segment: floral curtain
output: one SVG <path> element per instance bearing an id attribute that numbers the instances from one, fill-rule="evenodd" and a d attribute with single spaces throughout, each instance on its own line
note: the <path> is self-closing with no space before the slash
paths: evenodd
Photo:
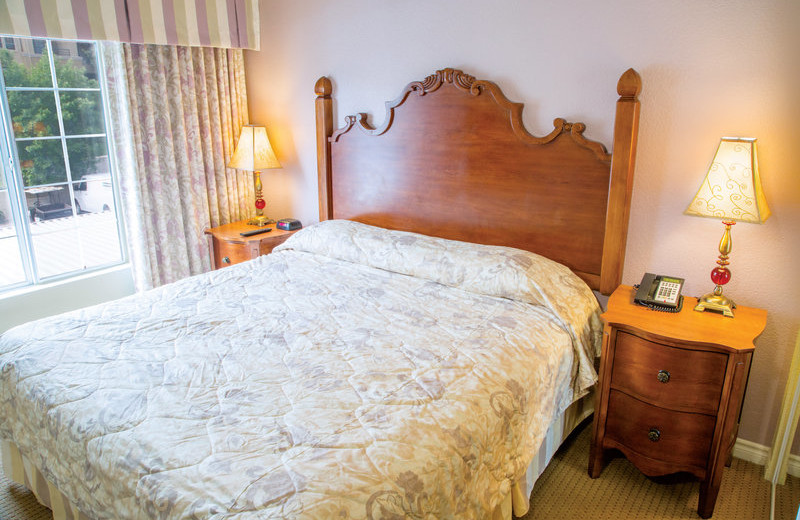
<path id="1" fill-rule="evenodd" d="M 110 96 L 129 108 L 127 114 L 112 101 L 112 114 L 122 197 L 128 231 L 130 254 L 137 286 L 141 290 L 158 286 L 211 269 L 210 250 L 204 229 L 245 218 L 249 215 L 253 192 L 252 178 L 225 166 L 233 152 L 240 129 L 248 120 L 243 58 L 241 50 L 211 48 L 128 44 L 107 44 L 105 56 Z"/>

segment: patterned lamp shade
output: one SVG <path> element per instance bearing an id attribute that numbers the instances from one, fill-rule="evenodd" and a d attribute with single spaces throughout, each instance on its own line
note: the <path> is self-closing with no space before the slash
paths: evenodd
<path id="1" fill-rule="evenodd" d="M 764 196 L 758 171 L 756 138 L 739 138 L 723 137 L 719 145 L 706 177 L 684 214 L 708 217 L 732 221 L 762 223 L 771 215 Z"/>
<path id="2" fill-rule="evenodd" d="M 240 137 L 234 153 L 227 167 L 250 171 L 256 171 L 273 168 L 280 168 L 281 166 L 275 155 L 267 136 L 266 129 L 262 126 L 247 125 L 242 127 Z"/>

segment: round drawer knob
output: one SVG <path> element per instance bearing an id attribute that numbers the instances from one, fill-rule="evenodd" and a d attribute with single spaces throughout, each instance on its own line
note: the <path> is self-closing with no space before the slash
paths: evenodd
<path id="1" fill-rule="evenodd" d="M 230 258 L 226 256 L 222 258 L 222 263 L 226 264 L 230 264 L 231 262 Z"/>
<path id="2" fill-rule="evenodd" d="M 657 380 L 662 383 L 668 383 L 670 379 L 670 372 L 669 372 L 665 370 L 660 370 L 657 375 Z"/>
<path id="3" fill-rule="evenodd" d="M 651 442 L 658 442 L 660 439 L 661 433 L 659 429 L 657 428 L 651 428 L 648 432 L 648 437 Z"/>

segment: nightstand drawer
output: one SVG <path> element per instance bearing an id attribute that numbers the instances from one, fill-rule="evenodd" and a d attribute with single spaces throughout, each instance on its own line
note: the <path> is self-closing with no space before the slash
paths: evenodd
<path id="1" fill-rule="evenodd" d="M 270 254 L 274 248 L 286 241 L 291 235 L 289 234 L 285 234 L 283 235 L 267 237 L 262 239 L 259 245 L 259 251 L 260 255 Z"/>
<path id="2" fill-rule="evenodd" d="M 716 423 L 715 417 L 703 414 L 672 411 L 653 406 L 612 389 L 609 396 L 606 439 L 613 441 L 651 459 L 684 467 L 692 465 L 704 472 Z"/>
<path id="3" fill-rule="evenodd" d="M 672 347 L 649 341 L 629 333 L 618 331 L 611 383 L 612 388 L 617 388 L 650 403 L 675 410 L 716 414 L 719 406 L 728 357 L 720 353 Z"/>
<path id="4" fill-rule="evenodd" d="M 215 266 L 218 268 L 236 264 L 251 259 L 252 255 L 246 246 L 246 244 L 229 242 L 224 240 L 220 240 L 214 239 L 214 248 Z"/>

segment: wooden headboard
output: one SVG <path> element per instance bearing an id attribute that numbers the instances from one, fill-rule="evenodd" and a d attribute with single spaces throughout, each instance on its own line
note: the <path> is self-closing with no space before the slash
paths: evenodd
<path id="1" fill-rule="evenodd" d="M 478 243 L 510 246 L 531 251 L 569 266 L 594 289 L 608 295 L 620 284 L 623 268 L 638 130 L 640 75 L 630 68 L 619 80 L 612 156 L 602 144 L 584 138 L 585 124 L 556 119 L 552 133 L 536 138 L 523 127 L 521 103 L 510 102 L 496 84 L 449 68 L 407 85 L 397 99 L 386 103 L 387 112 L 382 127 L 372 128 L 365 113 L 347 117 L 345 126 L 334 131 L 331 81 L 324 76 L 315 83 L 320 219 L 348 219 L 382 227 Z"/>

